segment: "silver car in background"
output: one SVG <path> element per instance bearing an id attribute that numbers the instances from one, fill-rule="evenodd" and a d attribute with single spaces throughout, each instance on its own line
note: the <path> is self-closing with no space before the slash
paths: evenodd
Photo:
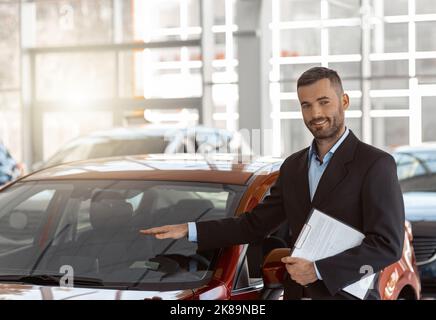
<path id="1" fill-rule="evenodd" d="M 252 156 L 253 154 L 250 146 L 239 133 L 221 129 L 211 128 L 200 126 L 196 126 L 188 128 L 180 128 L 168 126 L 156 125 L 147 125 L 149 126 L 134 128 L 118 128 L 96 132 L 74 139 L 65 145 L 53 155 L 45 162 L 38 163 L 32 168 L 35 170 L 73 161 L 120 156 L 163 153 L 169 154 L 184 153 L 198 153 L 202 154 L 215 153 L 228 153 Z"/>

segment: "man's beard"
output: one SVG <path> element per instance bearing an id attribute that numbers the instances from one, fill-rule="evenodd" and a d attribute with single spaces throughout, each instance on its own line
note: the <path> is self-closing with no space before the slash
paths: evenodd
<path id="1" fill-rule="evenodd" d="M 306 123 L 307 128 L 310 130 L 315 139 L 321 140 L 326 139 L 336 138 L 339 134 L 343 123 L 338 123 L 338 118 L 336 117 L 332 117 L 334 118 L 319 118 L 311 120 L 308 124 Z M 327 124 L 320 128 L 315 128 L 312 124 L 317 121 L 321 121 L 323 120 L 327 120 Z"/>

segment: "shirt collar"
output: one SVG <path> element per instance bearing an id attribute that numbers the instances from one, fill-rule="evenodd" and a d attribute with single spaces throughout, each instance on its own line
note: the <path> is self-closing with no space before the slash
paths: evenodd
<path id="1" fill-rule="evenodd" d="M 324 161 L 322 162 L 328 161 L 334 153 L 339 147 L 349 134 L 349 130 L 346 126 L 346 130 L 345 131 L 340 138 L 327 153 L 324 157 Z M 315 156 L 317 160 L 319 159 L 318 156 L 315 144 L 316 143 L 314 139 L 309 150 L 309 161 L 311 160 L 313 155 Z"/>

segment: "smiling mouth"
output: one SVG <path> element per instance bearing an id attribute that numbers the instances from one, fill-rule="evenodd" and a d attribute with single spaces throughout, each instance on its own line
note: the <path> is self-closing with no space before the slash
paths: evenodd
<path id="1" fill-rule="evenodd" d="M 321 126 L 325 124 L 325 122 L 326 124 L 328 120 L 326 119 L 319 121 L 312 121 L 312 125 L 315 126 Z"/>

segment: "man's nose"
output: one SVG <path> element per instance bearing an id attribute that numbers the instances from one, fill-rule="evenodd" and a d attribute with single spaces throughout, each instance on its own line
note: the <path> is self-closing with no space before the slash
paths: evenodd
<path id="1" fill-rule="evenodd" d="M 313 119 L 318 118 L 324 118 L 323 111 L 320 105 L 315 103 L 315 104 L 312 105 L 311 112 L 312 113 L 311 115 Z"/>

